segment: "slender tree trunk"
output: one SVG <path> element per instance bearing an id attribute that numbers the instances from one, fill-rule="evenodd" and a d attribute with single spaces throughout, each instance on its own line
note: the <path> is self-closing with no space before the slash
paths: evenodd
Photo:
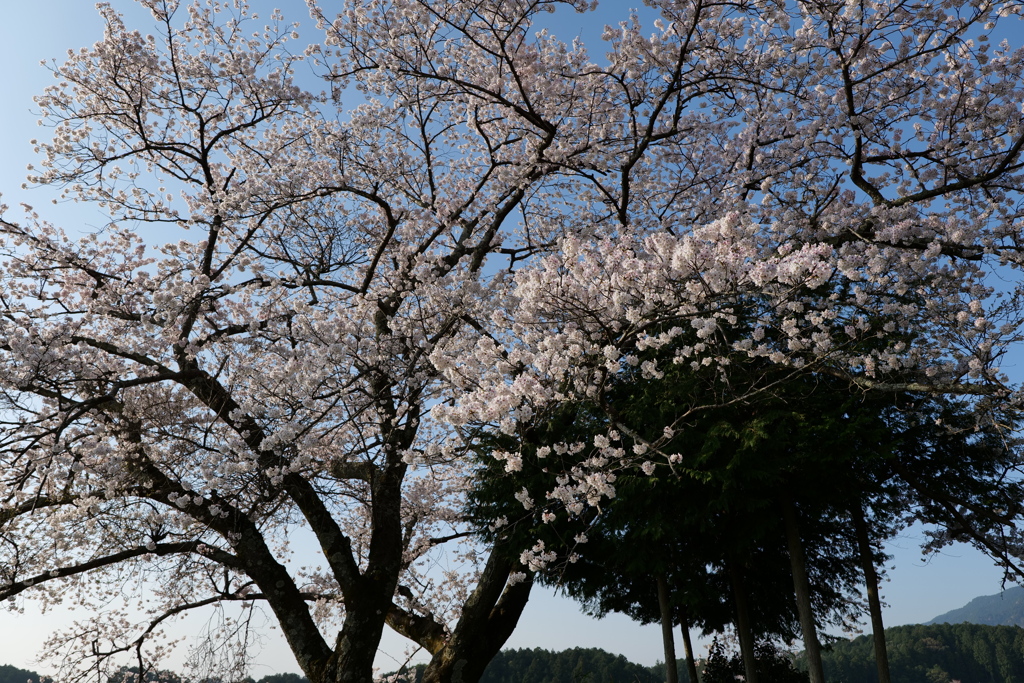
<path id="1" fill-rule="evenodd" d="M 759 683 L 756 667 L 756 659 L 753 633 L 746 593 L 741 570 L 735 559 L 730 559 L 728 569 L 732 586 L 736 611 L 736 625 L 745 672 L 745 683 Z"/>
<path id="2" fill-rule="evenodd" d="M 664 648 L 666 671 L 666 683 L 678 683 L 678 675 L 672 628 L 672 611 L 670 601 L 670 593 L 666 575 L 662 572 L 657 574 L 656 578 Z"/>
<path id="3" fill-rule="evenodd" d="M 851 513 L 865 577 L 865 582 L 872 625 L 874 649 L 879 683 L 891 683 L 887 653 L 887 649 L 878 588 L 878 578 L 874 563 L 873 556 L 867 526 L 862 509 L 859 505 L 851 509 Z"/>
<path id="4" fill-rule="evenodd" d="M 681 624 L 682 640 L 684 647 L 686 658 L 689 683 L 698 683 L 698 677 L 694 655 L 689 631 L 690 627 L 688 611 L 684 608 L 681 613 Z"/>
<path id="5" fill-rule="evenodd" d="M 783 515 L 789 552 L 798 612 L 806 652 L 811 683 L 824 683 L 824 679 L 820 647 L 816 632 L 816 628 L 811 600 L 810 587 L 806 567 L 806 560 L 800 536 L 795 503 L 790 499 L 783 503 Z"/>

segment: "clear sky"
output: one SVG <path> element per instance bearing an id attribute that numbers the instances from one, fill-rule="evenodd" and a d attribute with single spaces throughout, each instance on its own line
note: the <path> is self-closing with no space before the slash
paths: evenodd
<path id="1" fill-rule="evenodd" d="M 51 195 L 45 190 L 21 190 L 27 164 L 34 162 L 30 138 L 45 138 L 47 131 L 36 126 L 32 98 L 53 80 L 39 60 L 62 59 L 67 50 L 90 45 L 101 37 L 102 26 L 89 0 L 2 0 L 3 12 L 0 28 L 0 149 L 0 190 L 3 202 L 15 208 L 21 201 L 33 204 L 43 217 L 74 231 L 101 225 L 100 215 L 73 205 L 49 206 Z M 888 583 L 883 586 L 887 626 L 921 622 L 958 607 L 977 596 L 999 593 L 1001 573 L 986 557 L 966 546 L 953 547 L 927 562 L 921 562 L 919 531 L 913 530 L 889 544 L 894 560 Z M 537 590 L 507 647 L 541 647 L 557 650 L 573 647 L 599 647 L 647 666 L 662 658 L 660 631 L 655 626 L 641 627 L 623 617 L 613 616 L 598 621 L 581 614 L 575 603 L 555 596 L 551 590 Z M 61 610 L 42 615 L 27 601 L 23 613 L 13 613 L 0 606 L 0 662 L 46 672 L 50 667 L 34 662 L 47 632 L 69 621 L 69 613 Z M 276 671 L 298 671 L 282 639 L 269 629 L 264 649 L 253 672 L 256 677 Z M 558 35 L 568 40 L 583 31 L 589 39 L 603 23 L 618 22 L 616 2 L 593 17 L 570 16 Z M 400 638 L 390 636 L 376 664 L 385 672 L 401 659 L 404 647 Z M 143 31 L 151 26 L 150 17 L 129 0 L 111 0 L 114 7 L 122 11 Z M 277 4 L 300 21 L 307 17 L 303 0 L 278 0 Z M 194 620 L 182 631 L 195 633 L 203 624 Z M 8 218 L 18 218 L 18 210 L 13 208 Z M 273 4 L 260 0 L 258 7 Z"/>

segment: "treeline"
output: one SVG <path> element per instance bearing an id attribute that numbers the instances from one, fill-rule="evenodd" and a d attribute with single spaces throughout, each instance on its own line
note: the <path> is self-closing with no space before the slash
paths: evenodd
<path id="1" fill-rule="evenodd" d="M 0 683 L 25 683 L 29 680 L 38 681 L 39 677 L 37 673 L 27 670 L 22 669 L 9 665 L 0 665 Z"/>
<path id="2" fill-rule="evenodd" d="M 663 662 L 647 667 L 631 662 L 622 655 L 616 655 L 597 648 L 575 648 L 558 652 L 537 648 L 501 651 L 494 657 L 478 683 L 663 683 L 666 679 L 666 666 Z M 742 672 L 742 664 L 737 653 L 731 657 L 720 647 L 713 645 L 710 658 L 699 662 L 700 683 L 733 683 Z M 804 683 L 807 674 L 799 674 L 794 678 L 790 677 L 790 657 L 767 645 L 758 652 L 758 660 L 763 666 L 762 673 L 770 683 Z M 383 683 L 421 683 L 426 664 L 419 664 L 397 672 L 386 674 L 379 680 Z M 678 661 L 679 683 L 691 683 L 684 662 Z"/>
<path id="3" fill-rule="evenodd" d="M 892 680 L 901 683 L 949 683 L 956 680 L 973 683 L 1019 683 L 1024 680 L 1024 628 L 1013 626 L 990 626 L 962 623 L 954 624 L 900 626 L 886 629 Z M 598 648 L 575 648 L 559 652 L 535 648 L 502 650 L 488 666 L 479 683 L 662 683 L 665 679 L 664 663 L 646 667 Z M 852 640 L 835 642 L 822 653 L 826 683 L 878 683 L 870 636 L 861 636 Z M 24 683 L 28 680 L 39 681 L 39 674 L 7 665 L 0 665 L 0 683 Z M 426 665 L 419 664 L 401 673 L 394 672 L 381 677 L 388 683 L 419 683 Z M 296 674 L 272 674 L 255 681 L 250 677 L 240 683 L 309 683 L 306 678 Z M 185 679 L 171 672 L 147 675 L 147 681 L 163 683 L 185 683 Z M 710 681 L 704 675 L 709 663 L 702 659 L 699 665 L 700 683 L 716 683 L 723 678 L 717 670 Z M 110 678 L 106 683 L 121 683 L 132 673 L 127 669 Z M 691 683 L 681 660 L 679 664 L 680 683 Z M 727 663 L 739 673 L 742 665 L 736 658 Z"/>
<path id="4" fill-rule="evenodd" d="M 480 683 L 663 683 L 664 674 L 632 662 L 621 655 L 615 655 L 598 648 L 574 648 L 560 653 L 541 649 L 504 650 L 495 657 L 486 669 Z M 688 683 L 684 671 L 682 683 Z"/>
<path id="5" fill-rule="evenodd" d="M 162 670 L 148 672 L 144 677 L 145 683 L 310 683 L 306 677 L 294 673 L 274 674 L 265 676 L 258 680 L 248 677 L 236 682 L 215 677 L 196 680 L 184 678 L 178 674 L 170 671 Z M 0 665 L 0 683 L 25 683 L 29 680 L 33 683 L 52 683 L 52 679 L 29 670 L 22 669 L 9 665 Z M 106 678 L 106 683 L 136 683 L 138 668 L 124 667 Z"/>
<path id="6" fill-rule="evenodd" d="M 958 680 L 967 683 L 1021 683 L 1024 679 L 1024 629 L 1016 626 L 989 626 L 963 623 L 953 624 L 900 626 L 886 629 L 889 651 L 891 679 L 900 683 L 950 683 Z M 665 679 L 664 663 L 645 667 L 597 648 L 575 648 L 559 652 L 537 649 L 505 650 L 497 655 L 486 670 L 479 683 L 662 683 Z M 878 683 L 870 636 L 861 636 L 849 641 L 838 641 L 825 649 L 823 656 L 826 683 Z M 710 679 L 704 677 L 709 663 L 704 659 L 699 663 L 700 683 L 718 683 L 743 672 L 738 656 L 727 662 L 719 662 Z M 392 673 L 383 678 L 390 683 L 419 683 L 424 665 L 417 665 L 402 676 Z M 769 683 L 788 680 L 788 675 L 777 673 L 765 677 Z M 678 664 L 681 683 L 690 683 L 681 660 Z M 720 671 L 725 664 L 735 672 Z M 798 657 L 797 666 L 805 668 Z"/>
<path id="7" fill-rule="evenodd" d="M 305 676 L 293 673 L 271 674 L 256 680 L 248 676 L 242 679 L 226 679 L 214 676 L 197 679 L 183 677 L 174 672 L 165 670 L 149 671 L 143 678 L 144 683 L 311 683 Z M 138 683 L 138 669 L 134 667 L 122 667 L 119 671 L 108 677 L 106 683 Z"/>
<path id="8" fill-rule="evenodd" d="M 612 654 L 597 648 L 575 648 L 558 652 L 537 648 L 501 650 L 491 661 L 480 680 L 481 683 L 664 683 L 663 664 L 647 667 L 631 662 L 623 656 Z M 420 664 L 401 671 L 387 674 L 381 679 L 388 683 L 419 683 L 426 665 Z M 680 683 L 690 683 L 684 675 Z"/>

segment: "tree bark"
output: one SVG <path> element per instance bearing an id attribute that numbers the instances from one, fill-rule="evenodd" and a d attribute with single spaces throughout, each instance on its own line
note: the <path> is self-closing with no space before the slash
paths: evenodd
<path id="1" fill-rule="evenodd" d="M 514 571 L 521 568 L 515 560 L 502 556 L 502 548 L 496 547 L 492 551 L 476 588 L 464 606 L 462 614 L 452 633 L 435 652 L 424 671 L 422 683 L 477 683 L 488 665 L 512 633 L 528 600 L 534 581 L 534 574 L 530 572 L 519 582 L 510 585 L 509 579 Z"/>
<path id="2" fill-rule="evenodd" d="M 333 655 L 322 669 L 310 677 L 313 683 L 370 683 L 373 679 L 373 663 L 380 641 L 385 623 L 384 616 L 390 606 L 390 597 L 385 604 L 378 587 L 367 582 L 369 586 L 366 597 L 355 602 L 346 602 L 346 614 L 342 629 L 338 635 Z"/>
<path id="3" fill-rule="evenodd" d="M 666 683 L 678 683 L 678 675 L 672 628 L 672 611 L 670 601 L 670 593 L 667 580 L 664 572 L 659 572 L 656 578 L 664 648 L 666 672 Z"/>
<path id="4" fill-rule="evenodd" d="M 402 567 L 403 535 L 401 511 L 402 487 L 406 466 L 401 460 L 398 449 L 410 445 L 411 434 L 397 434 L 395 442 L 386 444 L 387 462 L 370 480 L 372 506 L 370 511 L 371 529 L 366 570 L 360 575 L 356 591 L 344 591 L 346 615 L 331 659 L 322 679 L 326 683 L 370 683 L 373 678 L 373 663 L 393 601 Z M 313 683 L 320 682 L 311 677 Z"/>
<path id="5" fill-rule="evenodd" d="M 688 683 L 698 683 L 698 676 L 696 666 L 696 661 L 694 655 L 689 631 L 690 627 L 689 617 L 687 612 L 684 607 L 681 612 L 681 626 L 682 637 L 686 658 L 688 677 Z"/>
<path id="6" fill-rule="evenodd" d="M 878 589 L 878 578 L 874 563 L 873 556 L 867 526 L 862 508 L 858 505 L 850 510 L 857 539 L 863 569 L 871 619 L 876 666 L 880 683 L 891 683 L 885 635 Z"/>
<path id="7" fill-rule="evenodd" d="M 817 636 L 812 604 L 810 587 L 806 567 L 806 559 L 800 537 L 795 503 L 791 499 L 784 501 L 782 508 L 798 612 L 808 664 L 810 683 L 824 683 L 820 644 Z"/>
<path id="8" fill-rule="evenodd" d="M 733 591 L 736 614 L 736 625 L 744 666 L 746 683 L 759 683 L 756 666 L 756 659 L 753 633 L 746 593 L 742 575 L 742 570 L 733 558 L 729 561 L 728 570 Z"/>

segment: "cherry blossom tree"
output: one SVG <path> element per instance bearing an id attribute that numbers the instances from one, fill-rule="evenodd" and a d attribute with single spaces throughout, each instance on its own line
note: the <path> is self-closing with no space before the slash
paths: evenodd
<path id="1" fill-rule="evenodd" d="M 990 268 L 1018 266 L 1024 55 L 986 39 L 1019 9 L 1014 2 L 980 2 L 962 7 L 926 2 L 653 2 L 653 28 L 634 15 L 606 30 L 600 59 L 544 30 L 549 12 L 593 9 L 583 0 L 368 0 L 337 7 L 308 0 L 323 40 L 302 51 L 284 15 L 257 20 L 242 0 L 187 4 L 172 0 L 137 0 L 154 14 L 154 36 L 129 28 L 110 4 L 99 5 L 107 26 L 103 39 L 53 67 L 57 82 L 37 102 L 53 134 L 38 144 L 43 159 L 31 182 L 62 187 L 66 200 L 99 204 L 111 223 L 82 237 L 30 215 L 3 219 L 0 276 L 0 597 L 106 605 L 143 576 L 153 584 L 142 625 L 106 612 L 53 638 L 71 680 L 78 664 L 131 651 L 141 671 L 165 652 L 156 636 L 167 619 L 204 605 L 261 602 L 274 614 L 302 669 L 314 681 L 366 681 L 385 625 L 432 653 L 428 680 L 474 680 L 511 631 L 529 594 L 531 577 L 507 555 L 465 545 L 466 574 L 438 576 L 427 571 L 431 552 L 470 533 L 459 512 L 467 475 L 463 424 L 476 422 L 512 433 L 542 406 L 571 396 L 599 401 L 607 377 L 688 331 L 698 340 L 680 346 L 674 360 L 717 368 L 726 382 L 731 358 L 762 357 L 796 374 L 811 366 L 869 387 L 886 384 L 888 371 L 918 374 L 912 386 L 1015 397 L 996 365 L 1019 331 L 1017 291 L 995 292 Z M 590 443 L 558 445 L 594 453 L 550 495 L 574 508 L 614 495 L 614 469 L 623 458 L 667 468 L 685 456 L 660 449 L 709 398 L 681 408 L 660 442 L 611 431 Z M 302 526 L 322 551 L 321 567 L 298 568 L 288 561 L 288 535 Z M 294 74 L 309 67 L 326 80 L 323 94 L 300 87 Z M 498 452 L 512 472 L 519 456 Z"/>
<path id="2" fill-rule="evenodd" d="M 67 200 L 97 203 L 111 214 L 110 224 L 79 239 L 36 218 L 2 222 L 0 385 L 2 389 L 2 549 L 0 597 L 25 594 L 49 604 L 73 595 L 85 605 L 106 605 L 128 576 L 150 579 L 145 623 L 97 609 L 96 618 L 54 636 L 50 651 L 63 653 L 67 680 L 87 661 L 132 652 L 141 671 L 165 653 L 154 636 L 176 614 L 213 604 L 262 602 L 274 614 L 303 671 L 314 681 L 367 680 L 385 624 L 433 654 L 430 677 L 474 679 L 508 636 L 529 594 L 531 581 L 508 582 L 513 564 L 463 548 L 468 576 L 428 573 L 431 550 L 466 536 L 456 508 L 464 476 L 451 440 L 430 418 L 430 406 L 446 396 L 428 357 L 439 340 L 488 315 L 503 277 L 481 275 L 488 253 L 515 259 L 551 241 L 544 227 L 521 232 L 506 219 L 528 199 L 541 202 L 552 167 L 543 150 L 574 145 L 576 129 L 536 109 L 535 100 L 560 113 L 574 106 L 568 88 L 561 100 L 536 81 L 551 71 L 576 71 L 579 56 L 549 39 L 527 40 L 526 28 L 543 5 L 494 3 L 489 24 L 453 3 L 426 24 L 397 6 L 325 24 L 327 47 L 294 52 L 295 29 L 277 12 L 262 29 L 243 2 L 197 4 L 145 0 L 157 23 L 156 36 L 130 29 L 110 5 L 99 6 L 107 25 L 103 39 L 53 68 L 59 81 L 37 101 L 53 137 L 38 144 L 44 160 L 31 181 L 63 187 Z M 465 83 L 360 62 L 379 48 L 365 44 L 330 53 L 347 27 L 373 18 L 405 27 L 406 33 L 365 26 L 359 34 L 415 54 L 421 40 L 452 41 L 460 60 L 473 62 Z M 295 70 L 318 61 L 347 72 L 353 83 L 333 94 L 308 93 L 294 83 Z M 319 543 L 321 567 L 297 568 L 288 562 L 288 538 L 302 525 Z"/>

